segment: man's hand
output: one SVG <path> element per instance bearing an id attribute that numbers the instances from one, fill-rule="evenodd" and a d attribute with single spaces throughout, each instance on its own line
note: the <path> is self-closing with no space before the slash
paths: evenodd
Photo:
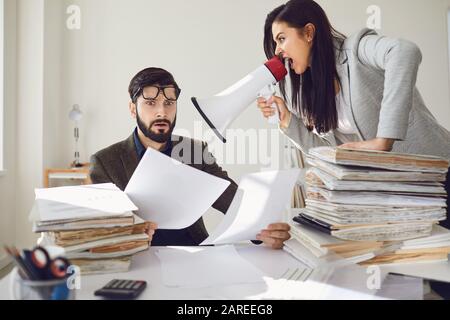
<path id="1" fill-rule="evenodd" d="M 157 224 L 149 221 L 147 221 L 146 230 L 145 228 L 145 232 L 149 237 L 150 243 L 151 245 L 152 238 L 154 234 L 156 229 L 157 229 Z"/>
<path id="2" fill-rule="evenodd" d="M 375 138 L 377 139 L 367 140 L 368 141 L 355 142 L 347 143 L 339 146 L 339 148 L 355 149 L 364 150 L 385 151 L 391 151 L 395 140 L 394 139 L 380 138 Z"/>
<path id="3" fill-rule="evenodd" d="M 262 230 L 258 235 L 257 233 L 256 239 L 261 241 L 268 246 L 274 249 L 280 249 L 284 246 L 284 241 L 290 239 L 290 235 L 288 231 L 290 230 L 290 226 L 285 223 L 276 223 L 268 225 L 266 229 Z"/>

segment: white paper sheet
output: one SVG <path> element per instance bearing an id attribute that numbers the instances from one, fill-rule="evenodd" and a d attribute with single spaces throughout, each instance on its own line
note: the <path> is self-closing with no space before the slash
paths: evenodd
<path id="1" fill-rule="evenodd" d="M 131 216 L 131 211 L 138 209 L 131 201 L 124 192 L 123 192 L 113 184 L 104 184 L 75 186 L 41 189 L 35 189 L 36 199 L 36 211 L 30 215 L 30 219 L 44 221 L 87 218 L 101 216 L 114 216 L 121 215 L 128 212 Z"/>
<path id="2" fill-rule="evenodd" d="M 198 288 L 262 282 L 264 274 L 258 269 L 239 255 L 233 246 L 220 246 L 218 247 L 170 247 L 157 250 L 156 254 L 161 262 L 162 278 L 165 285 L 171 287 L 179 287 Z"/>
<path id="3" fill-rule="evenodd" d="M 157 223 L 159 229 L 183 229 L 195 223 L 222 194 L 229 185 L 229 181 L 219 178 L 184 164 L 163 154 L 158 151 L 148 148 L 146 152 L 126 187 L 125 192 L 138 207 L 137 214 L 143 219 Z"/>
<path id="4" fill-rule="evenodd" d="M 246 240 L 254 240 L 258 233 L 272 223 L 281 222 L 283 219 L 283 213 L 291 198 L 292 191 L 295 184 L 300 173 L 300 169 L 264 172 L 244 175 L 239 184 L 239 189 L 222 222 L 206 240 L 201 245 L 214 244 L 221 244 L 234 243 Z"/>

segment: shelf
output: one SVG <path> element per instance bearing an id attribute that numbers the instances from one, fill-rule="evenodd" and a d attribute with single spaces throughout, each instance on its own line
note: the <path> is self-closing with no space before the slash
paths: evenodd
<path id="1" fill-rule="evenodd" d="M 43 186 L 44 188 L 48 188 L 50 185 L 50 180 L 53 179 L 79 180 L 81 180 L 83 184 L 91 184 L 89 173 L 89 166 L 87 163 L 85 166 L 78 168 L 60 169 L 62 168 L 48 168 L 44 170 L 43 179 L 44 177 Z"/>
<path id="2" fill-rule="evenodd" d="M 63 172 L 59 173 L 50 173 L 48 176 L 49 179 L 81 179 L 83 180 L 88 178 L 88 173 L 79 173 L 73 172 L 75 173 L 68 173 Z"/>

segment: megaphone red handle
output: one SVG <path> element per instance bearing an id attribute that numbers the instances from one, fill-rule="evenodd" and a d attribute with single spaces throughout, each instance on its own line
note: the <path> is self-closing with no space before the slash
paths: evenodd
<path id="1" fill-rule="evenodd" d="M 274 57 L 266 62 L 265 65 L 273 75 L 277 82 L 281 81 L 288 73 L 284 64 L 280 59 L 278 56 L 274 56 Z"/>

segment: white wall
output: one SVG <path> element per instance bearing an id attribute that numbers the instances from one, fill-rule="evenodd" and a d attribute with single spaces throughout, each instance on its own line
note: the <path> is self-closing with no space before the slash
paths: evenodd
<path id="1" fill-rule="evenodd" d="M 265 14 L 278 1 L 246 1 L 238 4 L 243 10 L 236 10 L 237 2 L 220 0 L 214 2 L 214 8 L 209 0 L 182 1 L 142 0 L 126 1 L 118 0 L 66 1 L 66 5 L 76 3 L 82 8 L 82 25 L 79 31 L 64 30 L 63 82 L 62 104 L 66 110 L 61 119 L 70 127 L 66 114 L 73 103 L 79 103 L 85 113 L 81 129 L 82 156 L 86 161 L 93 152 L 125 138 L 133 131 L 134 123 L 129 115 L 127 90 L 129 82 L 134 74 L 147 66 L 160 66 L 172 72 L 183 90 L 179 105 L 178 128 L 187 129 L 193 133 L 193 120 L 201 120 L 190 102 L 190 96 L 208 96 L 218 92 L 261 64 L 265 60 L 261 47 L 262 25 Z M 265 128 L 265 123 L 254 108 L 240 118 L 234 127 L 239 128 L 250 122 L 253 126 Z M 66 162 L 70 162 L 72 154 L 72 144 L 67 144 L 65 151 L 67 158 Z M 258 170 L 260 166 L 245 166 L 247 170 Z M 72 131 L 66 130 L 66 138 L 70 142 Z"/>
<path id="2" fill-rule="evenodd" d="M 71 126 L 66 114 L 73 103 L 79 103 L 86 113 L 81 133 L 82 155 L 86 161 L 91 153 L 128 136 L 134 124 L 129 117 L 127 107 L 127 86 L 130 79 L 137 71 L 148 66 L 160 66 L 172 71 L 183 90 L 179 108 L 178 128 L 187 129 L 193 133 L 193 120 L 201 120 L 189 101 L 190 96 L 208 96 L 216 93 L 258 66 L 265 60 L 262 50 L 262 29 L 265 17 L 268 11 L 284 1 L 268 1 L 248 0 L 244 2 L 215 0 L 213 7 L 210 0 L 179 1 L 113 0 L 67 0 L 65 4 L 78 4 L 82 11 L 82 28 L 78 31 L 64 30 L 62 92 L 62 111 L 60 120 L 66 128 Z M 447 13 L 448 0 L 427 1 L 423 0 L 378 0 L 382 13 L 382 33 L 391 36 L 404 37 L 415 42 L 421 47 L 424 57 L 419 76 L 418 85 L 430 109 L 446 128 L 450 129 L 448 60 Z M 365 26 L 367 17 L 366 8 L 374 2 L 367 0 L 349 0 L 331 1 L 322 0 L 321 3 L 338 29 L 350 34 Z M 254 107 L 250 109 L 236 121 L 233 128 L 268 128 Z M 254 169 L 258 170 L 259 166 L 231 166 L 230 171 L 237 174 Z M 73 144 L 64 142 L 66 162 L 70 162 Z M 65 130 L 65 141 L 72 142 L 72 130 Z"/>
<path id="3" fill-rule="evenodd" d="M 64 153 L 60 151 L 61 145 L 69 143 L 63 139 L 65 137 L 60 132 L 66 132 L 67 128 L 63 126 L 64 124 L 61 120 L 65 115 L 64 108 L 61 104 L 61 90 L 64 84 L 62 82 L 62 71 L 63 67 L 62 62 L 63 57 L 62 50 L 65 8 L 61 0 L 45 0 L 44 7 L 45 22 L 44 29 L 44 42 L 43 46 L 44 54 L 44 69 L 43 80 L 44 93 L 43 122 L 43 163 L 45 168 L 66 167 L 64 160 Z"/>
<path id="4" fill-rule="evenodd" d="M 283 1 L 247 1 L 238 5 L 231 1 L 216 1 L 213 11 L 209 1 L 155 1 L 88 0 L 82 1 L 66 1 L 66 5 L 76 3 L 82 8 L 82 28 L 78 31 L 64 30 L 63 83 L 63 104 L 67 112 L 73 103 L 80 103 L 87 113 L 82 144 L 85 161 L 91 153 L 124 137 L 132 130 L 133 122 L 124 120 L 129 116 L 126 106 L 128 98 L 126 90 L 129 80 L 136 71 L 151 65 L 162 66 L 173 72 L 183 89 L 183 94 L 180 104 L 178 127 L 193 131 L 193 120 L 199 119 L 189 100 L 190 95 L 207 96 L 217 92 L 260 64 L 264 59 L 261 48 L 262 26 L 266 12 Z M 450 129 L 450 119 L 447 111 L 449 104 L 448 75 L 441 66 L 447 66 L 446 1 L 398 0 L 394 2 L 377 1 L 382 10 L 382 34 L 407 38 L 417 42 L 424 54 L 424 59 L 420 72 L 418 84 L 432 112 L 441 120 L 443 125 Z M 342 0 L 338 1 L 320 1 L 336 27 L 349 34 L 364 26 L 367 18 L 365 10 L 373 1 Z M 240 118 L 234 127 L 266 127 L 255 110 L 251 110 Z M 66 144 L 67 162 L 72 154 L 71 145 Z M 70 125 L 64 112 L 61 120 Z M 71 139 L 71 131 L 67 129 L 67 138 Z M 95 132 L 96 139 L 90 139 Z"/>
<path id="5" fill-rule="evenodd" d="M 34 188 L 42 185 L 43 156 L 44 90 L 44 0 L 18 0 L 17 5 L 18 16 L 17 21 L 17 48 L 18 52 L 17 69 L 17 110 L 16 142 L 15 146 L 16 150 L 16 242 L 18 246 L 30 246 L 34 239 L 28 219 L 28 215 L 33 204 L 34 196 Z"/>
<path id="6" fill-rule="evenodd" d="M 27 218 L 33 199 L 33 188 L 41 185 L 43 166 L 66 166 L 72 161 L 73 149 L 72 125 L 66 116 L 74 103 L 80 104 L 85 116 L 81 124 L 81 157 L 86 162 L 90 155 L 100 149 L 127 137 L 135 126 L 127 111 L 127 87 L 130 79 L 137 71 L 149 66 L 160 66 L 172 72 L 183 90 L 179 106 L 178 129 L 186 129 L 194 136 L 194 119 L 206 126 L 189 101 L 191 96 L 205 97 L 216 93 L 259 66 L 265 59 L 262 48 L 262 31 L 265 18 L 269 11 L 285 1 L 273 0 L 188 0 L 18 0 L 17 4 L 19 16 L 17 22 L 18 34 L 17 105 L 10 96 L 11 105 L 6 110 L 7 124 L 7 164 L 11 170 L 6 177 L 0 177 L 0 206 L 2 218 L 0 240 L 14 238 L 11 230 L 15 230 L 17 243 L 28 244 L 34 240 Z M 377 0 L 382 10 L 382 34 L 403 37 L 414 41 L 421 47 L 424 57 L 418 80 L 418 85 L 431 111 L 446 128 L 450 130 L 450 109 L 448 39 L 446 20 L 450 0 Z M 350 35 L 366 25 L 366 8 L 374 2 L 367 0 L 320 0 L 335 27 Z M 253 105 L 234 123 L 233 128 L 269 128 Z M 73 4 L 81 6 L 82 22 L 80 30 L 69 30 L 65 27 L 66 7 Z M 223 165 L 234 179 L 246 172 L 259 170 L 262 164 L 244 165 Z M 15 228 L 7 228 L 3 221 L 15 220 Z M 17 195 L 16 207 L 12 206 L 14 195 L 12 189 Z"/>
<path id="7" fill-rule="evenodd" d="M 0 243 L 11 244 L 15 243 L 15 172 L 16 168 L 15 163 L 15 127 L 16 118 L 15 114 L 16 80 L 15 74 L 16 48 L 16 28 L 15 24 L 16 8 L 16 0 L 5 0 L 5 63 L 4 112 L 4 158 L 5 174 L 0 177 Z M 3 248 L 0 248 L 0 265 L 3 257 Z"/>
<path id="8" fill-rule="evenodd" d="M 447 14 L 450 4 L 450 0 L 397 0 L 393 1 L 385 0 L 374 1 L 370 0 L 341 0 L 337 1 L 319 0 L 328 14 L 330 19 L 340 30 L 348 34 L 355 31 L 360 26 L 364 26 L 367 20 L 366 7 L 375 4 L 380 7 L 382 15 L 382 28 L 379 33 L 389 36 L 406 38 L 418 44 L 423 53 L 423 60 L 419 72 L 417 84 L 429 109 L 444 127 L 450 130 L 450 94 L 448 49 Z"/>
<path id="9" fill-rule="evenodd" d="M 0 62 L 1 60 L 0 67 L 0 103 L 0 175 L 4 172 L 3 167 L 4 169 L 3 159 L 4 147 L 3 128 L 4 118 L 3 120 L 4 114 L 4 84 L 5 78 L 4 76 L 5 72 L 4 68 L 5 66 L 4 47 L 5 41 L 4 37 L 5 33 L 4 29 L 5 23 L 4 19 L 5 15 L 5 10 L 4 1 L 0 0 L 0 24 L 1 22 L 0 31 Z"/>
<path id="10" fill-rule="evenodd" d="M 449 70 L 448 79 L 450 84 L 450 0 L 445 0 L 447 1 L 443 1 L 443 5 L 442 5 L 447 12 L 448 16 L 447 17 L 447 27 L 448 29 L 447 36 L 448 52 L 447 50 L 449 65 L 448 64 Z M 447 116 L 447 119 L 450 118 L 450 116 Z M 449 97 L 450 95 L 450 89 L 449 91 Z M 449 107 L 450 109 L 450 105 L 447 109 L 447 112 Z M 447 128 L 448 130 L 448 125 Z"/>
<path id="11" fill-rule="evenodd" d="M 6 106 L 5 120 L 6 164 L 7 174 L 0 178 L 0 212 L 1 224 L 0 243 L 15 243 L 19 246 L 28 247 L 35 243 L 36 237 L 32 232 L 28 216 L 34 201 L 34 189 L 42 186 L 42 175 L 44 167 L 54 167 L 62 164 L 60 146 L 66 142 L 60 139 L 61 124 L 59 120 L 61 107 L 60 102 L 61 66 L 58 62 L 63 58 L 61 53 L 62 45 L 61 32 L 63 24 L 62 2 L 57 0 L 6 0 L 7 19 L 6 26 L 6 86 L 5 90 Z"/>

